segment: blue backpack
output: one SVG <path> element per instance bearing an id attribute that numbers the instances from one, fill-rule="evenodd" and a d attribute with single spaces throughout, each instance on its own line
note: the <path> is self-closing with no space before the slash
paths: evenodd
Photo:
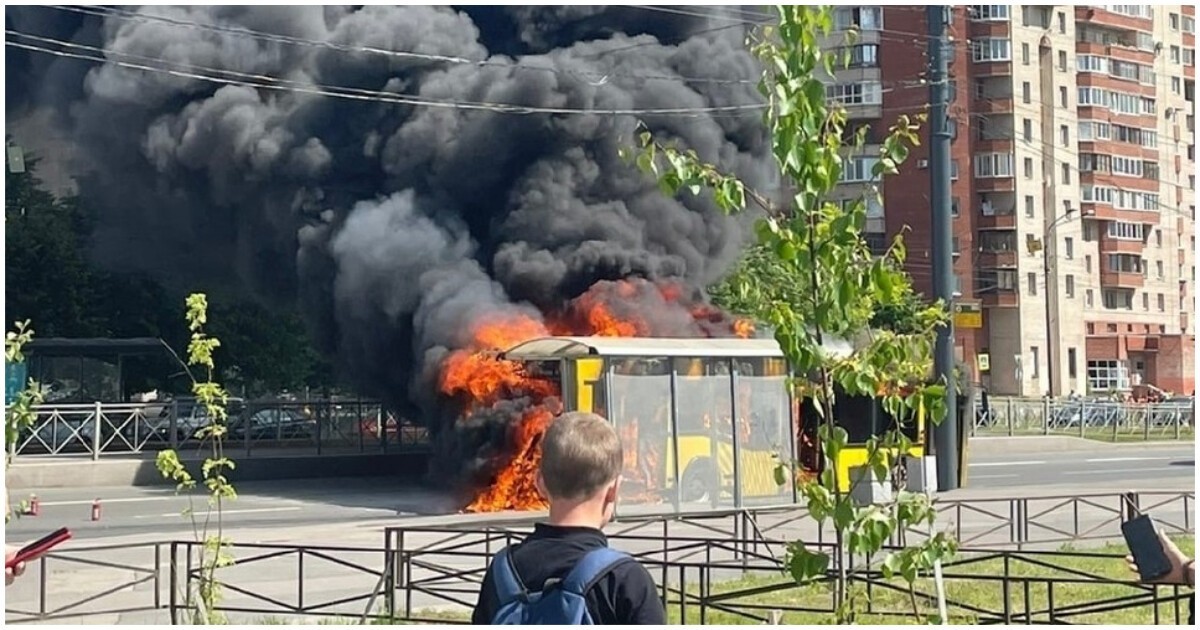
<path id="1" fill-rule="evenodd" d="M 510 548 L 503 549 L 496 557 L 492 565 L 494 582 L 499 596 L 500 607 L 491 621 L 492 625 L 597 625 L 588 610 L 585 595 L 590 587 L 617 564 L 630 558 L 628 554 L 606 547 L 588 552 L 563 580 L 549 579 L 539 592 L 530 592 L 521 581 L 515 570 L 510 554 Z"/>

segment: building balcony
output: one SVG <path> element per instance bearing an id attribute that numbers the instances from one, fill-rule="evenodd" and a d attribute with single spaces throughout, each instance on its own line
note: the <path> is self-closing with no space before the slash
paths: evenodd
<path id="1" fill-rule="evenodd" d="M 1012 61 L 995 61 L 993 62 L 976 62 L 972 64 L 971 73 L 972 76 L 978 78 L 998 76 L 1012 76 Z"/>
<path id="2" fill-rule="evenodd" d="M 973 182 L 977 193 L 998 192 L 1011 192 L 1015 191 L 1015 179 L 1012 175 L 1005 177 L 974 177 Z"/>
<path id="3" fill-rule="evenodd" d="M 1004 135 L 1000 135 L 982 136 L 977 138 L 972 145 L 972 151 L 976 153 L 1006 153 L 1013 154 L 1015 143 L 1014 135 L 1010 134 Z"/>
<path id="4" fill-rule="evenodd" d="M 1154 84 L 1143 84 L 1133 80 L 1118 78 L 1105 73 L 1093 72 L 1081 72 L 1076 74 L 1076 82 L 1079 87 L 1093 87 L 1106 89 L 1123 93 L 1128 93 L 1151 97 L 1156 96 L 1156 90 Z"/>
<path id="5" fill-rule="evenodd" d="M 997 230 L 1012 230 L 1017 228 L 1017 219 L 1015 213 L 1011 211 L 1002 214 L 996 213 L 989 215 L 981 213 L 978 214 L 975 224 L 978 229 Z"/>
<path id="6" fill-rule="evenodd" d="M 1000 38 L 1006 38 L 1010 36 L 1011 30 L 1009 20 L 986 20 L 968 19 L 968 30 L 970 37 L 975 38 L 985 37 Z"/>
<path id="7" fill-rule="evenodd" d="M 1135 254 L 1139 255 L 1143 253 L 1145 246 L 1141 240 L 1127 239 L 1119 239 L 1110 237 L 1104 232 L 1102 232 L 1099 239 L 1099 251 L 1106 254 L 1109 253 L 1115 254 L 1120 253 Z"/>
<path id="8" fill-rule="evenodd" d="M 1089 202 L 1080 202 L 1080 211 L 1082 218 L 1086 220 L 1107 221 L 1116 221 L 1132 223 L 1144 223 L 1157 224 L 1159 220 L 1159 213 L 1155 211 L 1134 210 L 1118 209 L 1109 204 Z"/>
<path id="9" fill-rule="evenodd" d="M 1153 20 L 1149 18 L 1135 17 L 1113 12 L 1098 6 L 1075 6 L 1075 13 L 1076 21 L 1110 28 L 1118 30 L 1137 32 L 1135 31 L 1153 32 Z"/>
<path id="10" fill-rule="evenodd" d="M 1017 251 L 981 251 L 978 256 L 977 266 L 984 268 L 1013 268 L 1017 266 Z"/>
<path id="11" fill-rule="evenodd" d="M 981 96 L 973 101 L 972 106 L 973 113 L 984 114 L 1012 114 L 1015 108 L 1015 104 L 1012 93 L 1002 96 Z"/>
<path id="12" fill-rule="evenodd" d="M 1015 308 L 1019 306 L 1019 298 L 1016 290 L 1008 289 L 993 289 L 976 294 L 983 307 L 998 308 Z"/>
<path id="13" fill-rule="evenodd" d="M 1100 272 L 1100 283 L 1103 288 L 1138 289 L 1143 288 L 1145 279 L 1141 272 L 1125 271 L 1114 271 L 1103 267 Z"/>

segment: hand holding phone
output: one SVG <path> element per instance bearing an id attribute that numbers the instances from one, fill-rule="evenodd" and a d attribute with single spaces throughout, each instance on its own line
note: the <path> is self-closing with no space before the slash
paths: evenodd
<path id="1" fill-rule="evenodd" d="M 65 526 L 38 540 L 24 546 L 11 555 L 6 553 L 5 567 L 6 571 L 6 582 L 11 582 L 12 577 L 18 574 L 20 569 L 23 564 L 37 559 L 55 547 L 69 540 L 72 536 L 71 532 Z"/>
<path id="2" fill-rule="evenodd" d="M 1182 555 L 1170 540 L 1162 536 L 1149 515 L 1143 514 L 1122 524 L 1122 532 L 1132 556 L 1126 559 L 1131 561 L 1131 567 L 1137 571 L 1141 582 L 1146 583 L 1175 580 L 1182 567 Z"/>

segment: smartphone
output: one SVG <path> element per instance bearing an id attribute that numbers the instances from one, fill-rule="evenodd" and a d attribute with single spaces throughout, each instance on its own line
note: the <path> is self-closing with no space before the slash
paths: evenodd
<path id="1" fill-rule="evenodd" d="M 1151 582 L 1163 577 L 1171 571 L 1170 561 L 1164 550 L 1155 525 L 1150 516 L 1145 513 L 1122 524 L 1121 528 L 1128 547 L 1137 566 L 1142 582 Z"/>
<path id="2" fill-rule="evenodd" d="M 12 558 L 6 562 L 6 569 L 15 567 L 16 565 L 34 560 L 48 552 L 55 547 L 69 540 L 73 536 L 67 528 L 63 527 L 21 548 Z"/>

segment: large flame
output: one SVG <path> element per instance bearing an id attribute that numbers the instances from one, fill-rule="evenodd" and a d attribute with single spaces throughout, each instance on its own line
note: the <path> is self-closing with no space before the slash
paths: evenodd
<path id="1" fill-rule="evenodd" d="M 686 303 L 685 292 L 678 284 L 659 284 L 639 279 L 599 283 L 542 322 L 532 315 L 482 316 L 471 328 L 471 345 L 448 355 L 441 366 L 440 391 L 460 404 L 462 418 L 493 407 L 501 401 L 519 399 L 530 401 L 509 428 L 494 477 L 479 489 L 465 510 L 475 512 L 543 509 L 547 503 L 535 486 L 536 473 L 541 454 L 541 436 L 562 409 L 559 383 L 531 374 L 523 364 L 498 358 L 499 352 L 530 339 L 551 335 L 604 336 L 670 336 L 681 337 L 731 336 L 750 337 L 754 326 L 747 320 L 733 320 L 712 305 Z M 657 451 L 642 453 L 626 452 L 625 476 L 649 493 L 660 490 L 647 471 L 656 469 L 662 457 Z M 622 429 L 625 444 L 636 444 L 637 425 L 628 425 Z"/>

